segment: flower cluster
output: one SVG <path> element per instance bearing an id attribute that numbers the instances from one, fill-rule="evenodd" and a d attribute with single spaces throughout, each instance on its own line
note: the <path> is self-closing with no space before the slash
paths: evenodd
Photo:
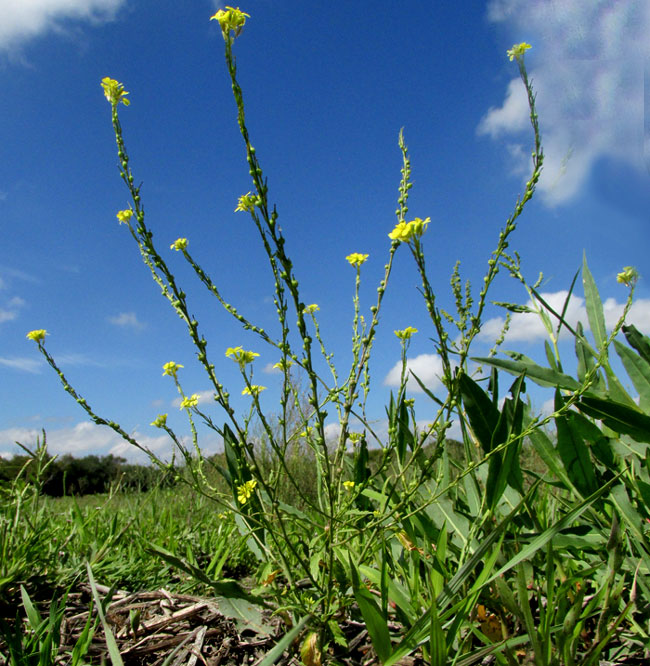
<path id="1" fill-rule="evenodd" d="M 421 237 L 430 221 L 429 216 L 425 219 L 417 218 L 409 222 L 402 221 L 397 224 L 393 231 L 389 234 L 389 238 L 401 242 L 410 242 L 413 238 L 417 238 Z"/>
<path id="2" fill-rule="evenodd" d="M 228 348 L 225 353 L 226 356 L 231 358 L 237 362 L 242 370 L 249 363 L 253 362 L 255 358 L 259 356 L 259 353 L 244 350 L 241 346 L 233 348 Z"/>
<path id="3" fill-rule="evenodd" d="M 293 365 L 293 361 L 292 361 L 288 359 L 283 359 L 278 362 L 274 364 L 273 365 L 272 367 L 279 370 L 283 372 L 289 368 Z"/>
<path id="4" fill-rule="evenodd" d="M 242 395 L 258 396 L 261 391 L 266 390 L 266 386 L 254 385 L 249 386 L 245 387 L 242 391 Z"/>
<path id="5" fill-rule="evenodd" d="M 303 313 L 306 314 L 312 314 L 315 312 L 320 310 L 319 306 L 316 304 L 312 304 L 305 306 L 303 309 Z"/>
<path id="6" fill-rule="evenodd" d="M 418 332 L 416 328 L 410 326 L 402 330 L 395 330 L 394 333 L 400 340 L 405 341 L 410 339 L 412 335 Z"/>
<path id="7" fill-rule="evenodd" d="M 181 251 L 186 249 L 188 244 L 188 242 L 187 238 L 178 238 L 175 242 L 170 245 L 170 249 L 176 250 L 177 251 Z"/>
<path id="8" fill-rule="evenodd" d="M 525 53 L 528 49 L 532 48 L 531 45 L 524 42 L 517 44 L 513 45 L 513 47 L 506 52 L 508 56 L 510 61 L 516 59 L 518 60 L 523 57 Z"/>
<path id="9" fill-rule="evenodd" d="M 47 334 L 46 329 L 36 329 L 38 330 L 33 330 L 27 333 L 26 338 L 38 343 L 42 342 Z"/>
<path id="10" fill-rule="evenodd" d="M 126 97 L 129 93 L 124 90 L 123 84 L 109 77 L 104 77 L 101 82 L 101 85 L 104 90 L 105 97 L 115 108 L 121 101 L 126 107 L 131 103 Z"/>
<path id="11" fill-rule="evenodd" d="M 239 197 L 237 206 L 235 212 L 243 211 L 244 212 L 252 212 L 256 206 L 260 204 L 260 197 L 257 195 L 253 195 L 250 191 L 246 194 Z"/>
<path id="12" fill-rule="evenodd" d="M 625 266 L 623 271 L 617 274 L 617 282 L 629 287 L 635 284 L 639 277 L 638 272 L 634 267 L 630 266 Z"/>
<path id="13" fill-rule="evenodd" d="M 184 397 L 180 405 L 180 409 L 188 409 L 197 406 L 200 396 L 197 394 L 193 394 L 189 397 Z"/>
<path id="14" fill-rule="evenodd" d="M 171 376 L 175 378 L 178 370 L 179 369 L 184 367 L 183 365 L 173 362 L 169 362 L 163 365 L 163 371 L 163 376 L 167 375 Z"/>
<path id="15" fill-rule="evenodd" d="M 133 209 L 122 210 L 117 212 L 116 216 L 120 224 L 124 223 L 128 225 L 133 215 Z"/>
<path id="16" fill-rule="evenodd" d="M 252 495 L 255 488 L 257 484 L 257 480 L 252 479 L 237 487 L 237 498 L 240 505 L 244 505 Z"/>
<path id="17" fill-rule="evenodd" d="M 345 257 L 350 265 L 355 267 L 359 267 L 367 260 L 369 255 L 367 254 L 353 253 Z"/>
<path id="18" fill-rule="evenodd" d="M 164 428 L 166 425 L 167 418 L 167 414 L 161 414 L 157 416 L 157 418 L 149 425 L 160 428 Z"/>
<path id="19" fill-rule="evenodd" d="M 238 8 L 234 8 L 227 6 L 225 10 L 219 9 L 214 15 L 210 17 L 210 20 L 217 20 L 220 26 L 225 39 L 227 39 L 231 30 L 234 31 L 235 37 L 239 36 L 247 18 L 251 16 L 243 12 Z"/>

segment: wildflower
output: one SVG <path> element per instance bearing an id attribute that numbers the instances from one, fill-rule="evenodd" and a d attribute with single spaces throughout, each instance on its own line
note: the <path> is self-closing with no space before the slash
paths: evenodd
<path id="1" fill-rule="evenodd" d="M 284 372 L 284 371 L 289 368 L 293 365 L 293 361 L 289 359 L 284 359 L 274 364 L 273 364 L 272 368 L 280 370 Z"/>
<path id="2" fill-rule="evenodd" d="M 167 375 L 171 376 L 175 378 L 178 370 L 179 369 L 184 367 L 183 365 L 173 362 L 169 362 L 163 365 L 163 371 L 163 376 Z"/>
<path id="3" fill-rule="evenodd" d="M 359 267 L 367 260 L 369 255 L 367 254 L 356 253 L 352 253 L 346 257 L 346 259 L 350 265 L 355 267 Z"/>
<path id="4" fill-rule="evenodd" d="M 188 409 L 197 406 L 200 396 L 197 394 L 193 394 L 189 397 L 184 397 L 180 405 L 180 409 Z"/>
<path id="5" fill-rule="evenodd" d="M 227 6 L 225 10 L 218 10 L 214 15 L 210 17 L 210 20 L 217 20 L 222 30 L 224 38 L 228 37 L 231 30 L 235 32 L 235 37 L 239 36 L 247 18 L 251 16 L 243 12 L 238 8 L 234 8 Z"/>
<path id="6" fill-rule="evenodd" d="M 506 52 L 511 62 L 515 59 L 519 60 L 524 54 L 528 49 L 532 48 L 531 45 L 524 42 L 517 44 L 513 45 L 513 47 Z"/>
<path id="7" fill-rule="evenodd" d="M 360 441 L 363 437 L 362 433 L 356 432 L 351 432 L 347 435 L 352 443 L 356 443 Z"/>
<path id="8" fill-rule="evenodd" d="M 408 223 L 403 221 L 399 222 L 391 233 L 389 233 L 389 238 L 402 242 L 409 242 L 415 237 L 421 237 L 430 221 L 429 216 L 426 219 L 416 218 Z"/>
<path id="9" fill-rule="evenodd" d="M 118 219 L 120 224 L 124 223 L 128 225 L 133 215 L 133 210 L 129 209 L 125 209 L 127 210 L 122 210 L 117 212 L 116 216 Z"/>
<path id="10" fill-rule="evenodd" d="M 257 480 L 252 479 L 237 487 L 237 498 L 240 505 L 244 505 L 252 495 L 255 488 L 257 484 Z"/>
<path id="11" fill-rule="evenodd" d="M 36 329 L 38 330 L 33 330 L 27 333 L 26 338 L 34 341 L 38 343 L 42 342 L 47 334 L 46 329 Z"/>
<path id="12" fill-rule="evenodd" d="M 234 212 L 244 211 L 242 212 L 252 212 L 256 206 L 260 204 L 260 200 L 259 196 L 253 195 L 250 191 L 246 194 L 239 197 L 238 201 L 238 205 Z"/>
<path id="13" fill-rule="evenodd" d="M 186 249 L 187 248 L 188 242 L 187 238 L 178 238 L 174 243 L 170 245 L 170 249 L 172 249 L 177 251 L 181 251 Z"/>
<path id="14" fill-rule="evenodd" d="M 405 341 L 410 339 L 414 333 L 418 333 L 418 329 L 415 328 L 410 326 L 402 330 L 395 330 L 394 333 L 400 340 Z"/>
<path id="15" fill-rule="evenodd" d="M 303 309 L 303 313 L 306 314 L 312 314 L 320 309 L 318 305 L 316 304 L 312 304 L 305 306 Z"/>
<path id="16" fill-rule="evenodd" d="M 344 480 L 343 485 L 347 490 L 351 490 L 353 489 L 355 485 L 354 481 L 345 481 Z"/>
<path id="17" fill-rule="evenodd" d="M 313 426 L 307 426 L 305 430 L 300 433 L 300 437 L 306 438 L 310 437 L 313 430 Z"/>
<path id="18" fill-rule="evenodd" d="M 123 84 L 109 77 L 104 77 L 101 82 L 104 92 L 106 98 L 113 106 L 117 106 L 121 101 L 126 107 L 131 103 L 125 96 L 129 94 L 128 92 L 124 90 Z"/>
<path id="19" fill-rule="evenodd" d="M 623 271 L 617 274 L 617 282 L 629 287 L 636 283 L 639 277 L 638 272 L 634 267 L 630 266 L 625 266 Z"/>
<path id="20" fill-rule="evenodd" d="M 257 385 L 252 385 L 249 387 L 245 387 L 242 391 L 242 395 L 258 396 L 260 392 L 266 389 L 266 387 Z"/>
<path id="21" fill-rule="evenodd" d="M 157 418 L 149 425 L 160 428 L 164 428 L 166 425 L 167 418 L 167 414 L 161 414 L 157 416 Z"/>
<path id="22" fill-rule="evenodd" d="M 228 348 L 225 353 L 226 357 L 232 357 L 239 365 L 241 370 L 249 363 L 253 362 L 254 358 L 259 356 L 259 353 L 254 352 L 250 351 L 246 351 L 240 346 L 233 348 Z"/>

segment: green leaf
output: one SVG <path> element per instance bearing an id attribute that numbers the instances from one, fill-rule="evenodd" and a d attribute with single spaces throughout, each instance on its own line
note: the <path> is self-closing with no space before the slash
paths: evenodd
<path id="1" fill-rule="evenodd" d="M 609 428 L 618 433 L 629 435 L 638 442 L 650 443 L 650 417 L 638 410 L 616 402 L 591 396 L 584 396 L 576 405 L 580 410 L 593 418 L 600 420 Z"/>
<path id="2" fill-rule="evenodd" d="M 614 340 L 614 346 L 624 366 L 626 371 L 639 395 L 639 406 L 646 412 L 650 412 L 650 363 L 646 362 L 641 355 L 635 353 L 617 340 Z"/>
<path id="3" fill-rule="evenodd" d="M 104 637 L 109 653 L 110 658 L 113 666 L 123 666 L 123 662 L 118 645 L 109 625 L 106 620 L 102 603 L 98 593 L 90 564 L 87 561 L 86 567 L 93 598 L 98 614 L 104 630 Z"/>
<path id="4" fill-rule="evenodd" d="M 387 661 L 392 652 L 392 648 L 389 631 L 386 618 L 382 614 L 373 596 L 365 586 L 361 583 L 358 572 L 352 561 L 351 555 L 349 558 L 349 563 L 352 579 L 353 592 L 361 613 L 363 617 L 374 648 L 380 661 L 383 663 Z"/>
<path id="5" fill-rule="evenodd" d="M 587 264 L 586 255 L 583 255 L 583 262 L 582 277 L 585 300 L 585 305 L 590 326 L 597 348 L 599 351 L 605 346 L 607 339 L 603 309 L 599 293 L 592 275 L 590 272 Z"/>
<path id="6" fill-rule="evenodd" d="M 578 428 L 573 424 L 571 412 L 566 412 L 555 417 L 557 432 L 557 449 L 566 471 L 573 484 L 585 498 L 597 490 L 597 484 L 593 469 L 593 464 L 588 450 Z M 556 389 L 555 400 L 555 411 L 560 410 L 564 403 L 560 392 Z"/>
<path id="7" fill-rule="evenodd" d="M 447 666 L 447 645 L 441 623 L 439 618 L 435 599 L 431 599 L 430 624 L 429 657 L 431 666 Z"/>
<path id="8" fill-rule="evenodd" d="M 634 325 L 623 325 L 622 330 L 628 342 L 649 365 L 650 363 L 650 338 L 641 334 L 635 327 Z"/>
<path id="9" fill-rule="evenodd" d="M 517 376 L 525 373 L 527 378 L 544 387 L 558 387 L 576 392 L 580 387 L 579 383 L 571 377 L 562 373 L 538 365 L 531 361 L 526 362 L 513 360 L 482 357 L 472 357 L 472 360 L 481 364 L 485 364 L 496 367 Z"/>
<path id="10" fill-rule="evenodd" d="M 499 420 L 499 411 L 492 402 L 490 398 L 476 382 L 463 372 L 458 378 L 458 383 L 461 396 L 472 430 L 482 447 L 484 453 L 490 453 L 493 435 Z"/>

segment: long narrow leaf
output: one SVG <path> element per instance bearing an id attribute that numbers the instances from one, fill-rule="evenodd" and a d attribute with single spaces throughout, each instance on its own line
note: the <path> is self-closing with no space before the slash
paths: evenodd
<path id="1" fill-rule="evenodd" d="M 586 255 L 583 255 L 582 279 L 585 298 L 585 305 L 590 326 L 598 350 L 600 351 L 605 345 L 607 338 L 603 308 L 599 293 L 592 275 L 590 272 L 587 264 Z"/>
<path id="2" fill-rule="evenodd" d="M 516 376 L 525 373 L 527 378 L 544 387 L 558 387 L 576 392 L 580 387 L 579 383 L 574 379 L 568 375 L 540 366 L 536 363 L 505 359 L 500 359 L 485 357 L 472 357 L 471 361 L 496 367 Z"/>

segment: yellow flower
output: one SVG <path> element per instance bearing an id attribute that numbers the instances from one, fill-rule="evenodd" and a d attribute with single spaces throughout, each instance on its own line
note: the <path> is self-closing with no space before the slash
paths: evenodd
<path id="1" fill-rule="evenodd" d="M 421 237 L 430 221 L 429 216 L 426 219 L 416 218 L 408 223 L 403 221 L 398 223 L 394 229 L 389 235 L 389 238 L 402 242 L 410 242 L 411 239 L 415 237 Z"/>
<path id="2" fill-rule="evenodd" d="M 289 359 L 282 359 L 282 360 L 274 364 L 272 367 L 279 370 L 284 371 L 289 368 L 293 365 L 293 361 Z"/>
<path id="3" fill-rule="evenodd" d="M 150 425 L 155 427 L 162 428 L 166 426 L 167 414 L 161 414 L 157 416 L 157 417 Z"/>
<path id="4" fill-rule="evenodd" d="M 350 432 L 348 435 L 350 440 L 354 443 L 356 443 L 360 441 L 362 437 L 362 433 L 356 432 Z"/>
<path id="5" fill-rule="evenodd" d="M 517 59 L 518 60 L 524 56 L 525 51 L 533 47 L 525 42 L 513 45 L 513 47 L 506 52 L 508 56 L 510 61 Z"/>
<path id="6" fill-rule="evenodd" d="M 621 273 L 617 273 L 617 282 L 629 286 L 635 284 L 639 277 L 638 272 L 634 267 L 630 266 L 626 266 Z"/>
<path id="7" fill-rule="evenodd" d="M 237 8 L 226 6 L 225 10 L 218 10 L 214 15 L 210 17 L 210 20 L 216 20 L 219 22 L 224 38 L 228 38 L 230 30 L 233 30 L 236 38 L 240 34 L 247 18 L 251 17 Z"/>
<path id="8" fill-rule="evenodd" d="M 177 251 L 181 251 L 186 249 L 188 244 L 188 242 L 187 238 L 178 238 L 174 243 L 170 245 L 170 249 L 173 249 Z"/>
<path id="9" fill-rule="evenodd" d="M 253 362 L 254 358 L 259 356 L 259 353 L 254 352 L 250 351 L 246 351 L 240 346 L 233 348 L 228 348 L 225 353 L 226 356 L 234 359 L 239 365 L 242 370 L 249 363 Z"/>
<path id="10" fill-rule="evenodd" d="M 415 328 L 410 326 L 402 330 L 395 330 L 394 332 L 397 337 L 401 340 L 405 341 L 411 338 L 413 334 L 419 331 Z"/>
<path id="11" fill-rule="evenodd" d="M 247 395 L 258 396 L 260 392 L 266 389 L 266 387 L 257 385 L 252 385 L 249 387 L 245 387 L 242 391 L 242 395 Z"/>
<path id="12" fill-rule="evenodd" d="M 348 261 L 351 266 L 359 267 L 367 260 L 369 255 L 367 254 L 355 253 L 349 254 L 351 255 L 346 256 L 346 260 Z"/>
<path id="13" fill-rule="evenodd" d="M 303 313 L 306 314 L 312 314 L 320 309 L 318 305 L 316 304 L 312 304 L 305 306 L 303 309 Z"/>
<path id="14" fill-rule="evenodd" d="M 124 223 L 128 225 L 133 215 L 133 210 L 129 209 L 118 211 L 116 216 L 118 219 L 120 224 Z"/>
<path id="15" fill-rule="evenodd" d="M 238 201 L 238 205 L 235 210 L 235 212 L 243 211 L 244 212 L 251 212 L 254 210 L 255 206 L 259 204 L 260 200 L 259 196 L 254 195 L 250 192 L 246 194 L 239 197 Z"/>
<path id="16" fill-rule="evenodd" d="M 185 396 L 181 403 L 180 409 L 188 409 L 197 405 L 200 397 L 198 394 L 192 394 L 189 398 Z"/>
<path id="17" fill-rule="evenodd" d="M 354 481 L 345 481 L 344 480 L 343 485 L 347 490 L 349 490 L 353 489 L 355 485 Z"/>
<path id="18" fill-rule="evenodd" d="M 123 84 L 109 77 L 104 77 L 101 82 L 101 86 L 103 87 L 106 99 L 114 106 L 117 106 L 121 101 L 126 107 L 131 103 L 125 96 L 129 94 L 128 92 L 124 90 Z"/>
<path id="19" fill-rule="evenodd" d="M 163 365 L 163 371 L 163 376 L 168 375 L 174 377 L 176 377 L 177 370 L 184 367 L 183 365 L 173 362 L 169 362 Z"/>
<path id="20" fill-rule="evenodd" d="M 47 334 L 46 329 L 36 329 L 38 330 L 33 330 L 29 332 L 26 336 L 26 338 L 34 341 L 38 343 L 42 342 Z"/>
<path id="21" fill-rule="evenodd" d="M 257 480 L 251 479 L 238 487 L 237 490 L 238 495 L 237 496 L 238 502 L 243 506 L 252 495 L 255 488 L 257 484 Z"/>

